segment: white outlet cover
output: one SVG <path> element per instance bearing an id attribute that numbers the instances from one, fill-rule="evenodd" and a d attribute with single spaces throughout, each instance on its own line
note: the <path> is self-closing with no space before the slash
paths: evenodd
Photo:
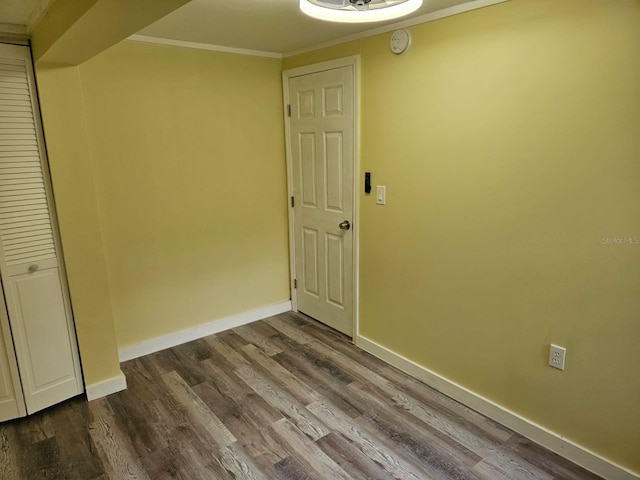
<path id="1" fill-rule="evenodd" d="M 566 356 L 566 348 L 552 344 L 550 345 L 549 360 L 549 365 L 554 368 L 561 370 L 565 370 Z"/>

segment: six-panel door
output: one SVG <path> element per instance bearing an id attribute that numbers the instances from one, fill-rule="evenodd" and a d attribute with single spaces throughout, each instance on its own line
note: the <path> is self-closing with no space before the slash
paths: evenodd
<path id="1" fill-rule="evenodd" d="M 292 78 L 289 83 L 292 115 L 290 121 L 293 186 L 295 202 L 294 212 L 295 270 L 297 282 L 297 302 L 298 310 L 348 335 L 352 336 L 353 298 L 353 225 L 354 138 L 354 80 L 351 66 Z"/>

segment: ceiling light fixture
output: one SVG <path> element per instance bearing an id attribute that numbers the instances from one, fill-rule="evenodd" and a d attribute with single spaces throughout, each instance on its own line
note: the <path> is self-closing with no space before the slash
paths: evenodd
<path id="1" fill-rule="evenodd" d="M 357 23 L 374 22 L 395 19 L 407 15 L 416 11 L 422 4 L 424 0 L 300 0 L 300 9 L 306 14 L 317 19 L 334 22 L 353 23 Z"/>

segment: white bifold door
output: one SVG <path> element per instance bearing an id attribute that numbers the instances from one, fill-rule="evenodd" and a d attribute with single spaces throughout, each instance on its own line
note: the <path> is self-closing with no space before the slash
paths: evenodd
<path id="1" fill-rule="evenodd" d="M 42 133 L 29 48 L 24 46 L 0 44 L 0 273 L 3 294 L 0 298 L 0 422 L 33 413 L 83 392 L 78 352 L 65 275 L 61 257 Z"/>

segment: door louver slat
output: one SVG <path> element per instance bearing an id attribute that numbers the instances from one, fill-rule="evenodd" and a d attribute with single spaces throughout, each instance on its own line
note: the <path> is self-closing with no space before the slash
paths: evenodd
<path id="1" fill-rule="evenodd" d="M 7 245 L 7 248 L 15 244 L 18 244 L 26 240 L 32 242 L 48 239 L 52 237 L 52 233 L 45 233 L 41 234 L 38 234 L 25 237 L 20 237 L 13 239 L 5 239 L 5 245 Z"/>
<path id="2" fill-rule="evenodd" d="M 40 162 L 36 132 L 36 127 L 30 102 L 30 93 L 24 61 L 14 59 L 0 58 L 0 139 L 0 224 L 2 228 L 0 238 L 8 266 L 56 257 L 56 253 Z"/>
<path id="3" fill-rule="evenodd" d="M 30 235 L 40 234 L 51 231 L 51 230 L 46 222 L 37 222 L 26 224 L 28 225 L 19 226 L 7 231 L 4 238 L 9 239 L 19 238 Z"/>

